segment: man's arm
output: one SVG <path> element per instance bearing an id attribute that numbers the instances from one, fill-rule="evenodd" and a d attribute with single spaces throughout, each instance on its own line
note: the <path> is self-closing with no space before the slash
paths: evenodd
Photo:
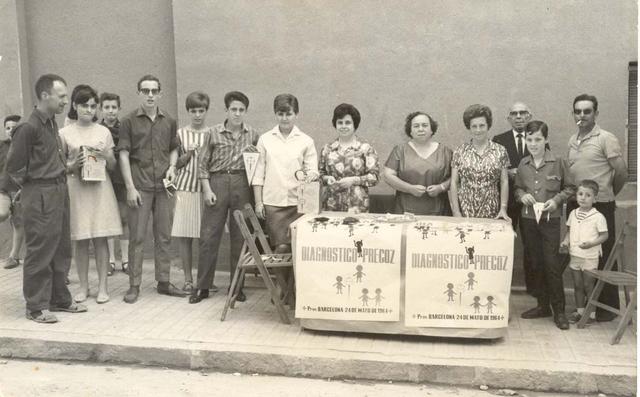
<path id="1" fill-rule="evenodd" d="M 14 132 L 10 147 L 8 152 L 5 169 L 8 176 L 20 185 L 23 185 L 26 177 L 29 161 L 29 152 L 31 132 L 31 127 L 27 124 L 23 124 L 18 126 Z"/>
<path id="2" fill-rule="evenodd" d="M 616 156 L 618 157 L 609 158 L 608 161 L 611 166 L 614 170 L 613 189 L 615 195 L 617 195 L 622 189 L 628 178 L 628 173 L 626 164 L 621 156 Z"/>
<path id="3" fill-rule="evenodd" d="M 121 171 L 125 184 L 127 192 L 127 202 L 130 207 L 134 208 L 142 205 L 141 197 L 134 184 L 132 178 L 130 164 L 130 158 L 128 150 L 121 150 L 119 153 L 119 163 Z"/>

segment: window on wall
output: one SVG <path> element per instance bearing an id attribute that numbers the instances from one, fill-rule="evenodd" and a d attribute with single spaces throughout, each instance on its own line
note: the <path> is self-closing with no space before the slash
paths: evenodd
<path id="1" fill-rule="evenodd" d="M 629 171 L 629 181 L 633 182 L 637 182 L 637 152 L 638 148 L 637 135 L 637 113 L 638 99 L 637 90 L 638 86 L 637 61 L 629 63 L 629 76 L 628 99 L 628 117 L 627 140 L 627 159 Z"/>

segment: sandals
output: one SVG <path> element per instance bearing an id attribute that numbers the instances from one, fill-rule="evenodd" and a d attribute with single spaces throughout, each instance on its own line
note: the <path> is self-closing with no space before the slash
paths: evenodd
<path id="1" fill-rule="evenodd" d="M 110 262 L 109 264 L 109 268 L 107 274 L 107 276 L 112 276 L 114 273 L 116 269 L 116 264 L 114 262 Z"/>
<path id="2" fill-rule="evenodd" d="M 68 307 L 50 307 L 50 311 L 53 312 L 63 312 L 76 313 L 87 312 L 87 307 L 83 305 L 75 303 L 71 303 Z"/>
<path id="3" fill-rule="evenodd" d="M 85 292 L 80 292 L 74 296 L 73 300 L 78 303 L 86 301 L 89 295 L 89 291 L 83 291 Z"/>
<path id="4" fill-rule="evenodd" d="M 96 301 L 98 304 L 102 304 L 107 303 L 110 299 L 109 295 L 105 294 L 99 293 L 96 299 Z"/>
<path id="5" fill-rule="evenodd" d="M 191 281 L 185 281 L 184 285 L 182 289 L 184 291 L 189 293 L 193 292 L 193 282 Z"/>
<path id="6" fill-rule="evenodd" d="M 129 263 L 127 262 L 122 262 L 121 267 L 122 267 L 122 271 L 127 274 L 128 274 L 129 268 Z"/>

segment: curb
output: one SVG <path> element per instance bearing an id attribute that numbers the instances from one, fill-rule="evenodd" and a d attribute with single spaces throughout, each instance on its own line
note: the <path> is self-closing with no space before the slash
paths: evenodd
<path id="1" fill-rule="evenodd" d="M 306 350 L 302 351 L 254 346 L 238 347 L 195 342 L 171 341 L 135 340 L 136 344 L 126 344 L 105 338 L 101 341 L 69 341 L 0 335 L 0 357 L 7 358 L 80 361 L 106 363 L 132 364 L 224 372 L 256 373 L 281 376 L 385 381 L 441 384 L 474 387 L 485 385 L 494 388 L 504 388 L 575 393 L 603 393 L 622 396 L 633 396 L 636 392 L 636 368 L 625 367 L 613 368 L 606 366 L 594 368 L 589 366 L 577 365 L 568 370 L 556 370 L 527 366 L 527 361 L 519 362 L 497 363 L 461 359 L 443 360 L 435 359 L 423 362 L 404 362 L 391 356 L 369 353 L 349 352 L 349 358 L 339 358 L 341 351 L 324 349 L 320 351 Z"/>

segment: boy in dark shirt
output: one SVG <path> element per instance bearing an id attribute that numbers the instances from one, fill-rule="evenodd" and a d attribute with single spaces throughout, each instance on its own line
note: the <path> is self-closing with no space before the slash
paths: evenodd
<path id="1" fill-rule="evenodd" d="M 11 136 L 15 127 L 22 118 L 18 115 L 9 115 L 4 120 L 4 136 L 0 136 L 0 171 L 1 175 L 0 190 L 0 220 L 3 220 L 10 216 L 10 220 L 12 227 L 12 247 L 9 256 L 5 261 L 4 268 L 11 269 L 20 266 L 20 253 L 24 240 L 24 230 L 22 226 L 21 208 L 19 201 L 19 186 L 10 179 L 4 171 L 5 164 L 10 145 Z"/>

